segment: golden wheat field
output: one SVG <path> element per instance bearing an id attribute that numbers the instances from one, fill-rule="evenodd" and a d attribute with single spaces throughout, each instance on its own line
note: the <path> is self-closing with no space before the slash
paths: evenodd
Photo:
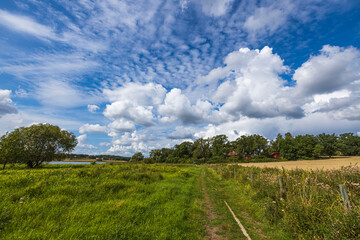
<path id="1" fill-rule="evenodd" d="M 333 157 L 329 159 L 321 160 L 299 160 L 295 161 L 277 162 L 252 163 L 241 163 L 238 165 L 245 166 L 251 166 L 265 168 L 265 167 L 276 168 L 284 168 L 289 170 L 294 169 L 300 169 L 311 170 L 322 169 L 326 170 L 339 169 L 344 166 L 356 166 L 354 165 L 360 166 L 360 156 L 352 156 L 350 157 L 343 156 L 339 157 Z"/>

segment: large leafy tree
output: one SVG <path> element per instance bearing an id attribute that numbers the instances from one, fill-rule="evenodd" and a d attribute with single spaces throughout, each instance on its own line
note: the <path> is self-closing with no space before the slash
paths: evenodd
<path id="1" fill-rule="evenodd" d="M 223 156 L 227 154 L 230 150 L 229 142 L 227 136 L 225 135 L 219 135 L 212 137 L 210 140 L 211 146 L 211 150 L 212 156 Z"/>
<path id="2" fill-rule="evenodd" d="M 329 156 L 329 157 L 334 156 L 337 150 L 338 137 L 334 134 L 328 134 L 322 133 L 317 136 L 317 139 L 320 145 L 321 144 L 323 147 L 323 154 Z"/>
<path id="3" fill-rule="evenodd" d="M 343 155 L 350 156 L 360 155 L 360 137 L 355 135 L 352 133 L 343 133 L 345 134 L 340 134 L 338 141 L 338 145 L 339 149 Z"/>
<path id="4" fill-rule="evenodd" d="M 134 154 L 133 155 L 130 160 L 130 162 L 138 162 L 143 160 L 144 158 L 143 154 L 140 152 L 138 152 Z"/>
<path id="5" fill-rule="evenodd" d="M 191 158 L 192 156 L 193 147 L 193 143 L 185 141 L 185 142 L 182 143 L 174 146 L 174 149 L 172 153 L 173 156 L 179 158 Z"/>
<path id="6" fill-rule="evenodd" d="M 23 140 L 19 131 L 19 129 L 17 129 L 11 133 L 8 132 L 0 138 L 0 163 L 3 164 L 3 168 L 5 168 L 7 163 L 14 163 L 19 162 L 22 158 L 23 144 Z"/>
<path id="7" fill-rule="evenodd" d="M 291 134 L 290 132 L 286 133 L 284 139 L 279 141 L 280 155 L 281 156 L 288 160 L 296 160 L 297 158 L 297 151 L 296 144 L 295 140 Z"/>
<path id="8" fill-rule="evenodd" d="M 299 135 L 294 138 L 296 139 L 294 139 L 297 151 L 297 159 L 306 159 L 311 158 L 318 157 L 318 149 L 315 149 L 316 144 L 317 146 L 317 141 L 315 137 L 312 135 L 306 134 L 308 135 Z"/>
<path id="9" fill-rule="evenodd" d="M 266 138 L 260 135 L 254 134 L 255 135 L 246 136 L 244 135 L 235 140 L 234 146 L 235 145 L 238 152 L 244 154 L 248 156 L 259 155 L 265 154 L 268 148 L 268 142 Z"/>
<path id="10" fill-rule="evenodd" d="M 5 135 L 1 138 L 1 153 L 2 159 L 7 159 L 7 161 L 25 163 L 30 168 L 35 168 L 40 166 L 44 162 L 49 162 L 55 160 L 59 160 L 64 158 L 66 153 L 71 152 L 75 147 L 77 143 L 75 135 L 65 130 L 61 130 L 58 126 L 47 124 L 39 124 L 28 127 L 23 127 L 16 129 L 12 132 Z"/>
<path id="11" fill-rule="evenodd" d="M 211 156 L 210 143 L 209 139 L 205 139 L 201 138 L 197 140 L 196 140 L 193 145 L 193 157 L 196 159 L 201 159 L 206 162 Z"/>

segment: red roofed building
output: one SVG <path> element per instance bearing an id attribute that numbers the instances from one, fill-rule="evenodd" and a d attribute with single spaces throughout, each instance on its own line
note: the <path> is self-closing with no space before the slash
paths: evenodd
<path id="1" fill-rule="evenodd" d="M 270 157 L 275 159 L 279 159 L 280 157 L 280 155 L 278 153 L 274 152 L 270 154 Z"/>

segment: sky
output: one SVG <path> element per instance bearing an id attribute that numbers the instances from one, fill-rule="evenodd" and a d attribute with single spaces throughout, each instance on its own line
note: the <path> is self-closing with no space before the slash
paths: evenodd
<path id="1" fill-rule="evenodd" d="M 129 0 L 1 0 L 0 5 L 0 135 L 19 127 L 40 123 L 50 123 L 72 132 L 77 136 L 78 143 L 74 153 L 99 154 L 110 154 L 128 156 L 140 151 L 146 155 L 153 149 L 172 146 L 182 142 L 224 134 L 231 140 L 247 134 L 260 134 L 269 139 L 274 139 L 278 133 L 308 134 L 353 132 L 360 135 L 360 5 L 358 0 L 189 0 L 149 0 L 145 1 Z"/>

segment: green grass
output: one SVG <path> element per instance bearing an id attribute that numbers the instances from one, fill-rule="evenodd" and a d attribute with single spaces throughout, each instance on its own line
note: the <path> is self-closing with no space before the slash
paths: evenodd
<path id="1" fill-rule="evenodd" d="M 53 166 L 35 170 L 18 169 L 0 171 L 0 239 L 202 239 L 204 235 L 204 212 L 202 208 L 202 197 L 197 181 L 201 169 L 192 167 L 130 165 L 125 165 L 65 166 Z"/>

